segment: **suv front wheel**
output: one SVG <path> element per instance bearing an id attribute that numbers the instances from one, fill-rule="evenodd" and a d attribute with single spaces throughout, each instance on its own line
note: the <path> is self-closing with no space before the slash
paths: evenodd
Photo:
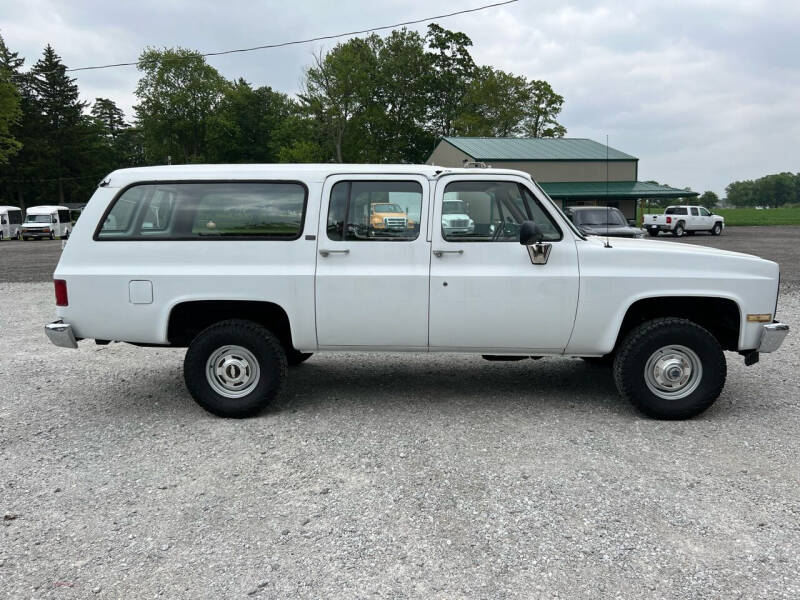
<path id="1" fill-rule="evenodd" d="M 257 414 L 273 401 L 279 394 L 287 377 L 287 359 L 281 343 L 269 330 L 252 321 L 233 319 L 213 324 L 198 334 L 190 344 L 184 360 L 184 379 L 189 392 L 198 404 L 213 414 L 229 418 L 243 418 Z"/>
<path id="2" fill-rule="evenodd" d="M 720 394 L 725 383 L 727 367 L 724 354 L 720 345 L 714 336 L 704 328 L 686 319 L 678 318 L 658 318 L 644 323 L 632 330 L 621 343 L 614 360 L 614 376 L 618 391 L 644 413 L 651 417 L 663 419 L 686 419 L 698 415 L 711 406 Z"/>

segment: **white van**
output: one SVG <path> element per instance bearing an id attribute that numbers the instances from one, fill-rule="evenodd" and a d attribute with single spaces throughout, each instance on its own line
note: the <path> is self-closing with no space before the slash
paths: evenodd
<path id="1" fill-rule="evenodd" d="M 0 240 L 7 239 L 20 239 L 21 226 L 22 222 L 22 209 L 12 206 L 0 206 Z"/>
<path id="2" fill-rule="evenodd" d="M 70 212 L 67 207 L 55 205 L 43 205 L 27 208 L 26 217 L 22 227 L 21 233 L 23 240 L 38 238 L 45 238 L 54 239 L 58 237 L 65 239 L 69 237 L 71 225 Z"/>

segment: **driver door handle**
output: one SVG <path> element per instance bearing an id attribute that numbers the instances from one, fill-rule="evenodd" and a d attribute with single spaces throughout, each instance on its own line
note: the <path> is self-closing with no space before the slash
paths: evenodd
<path id="1" fill-rule="evenodd" d="M 351 251 L 348 249 L 320 249 L 319 254 L 325 258 L 331 254 L 342 254 L 347 255 Z"/>
<path id="2" fill-rule="evenodd" d="M 454 254 L 463 255 L 464 252 L 463 249 L 455 250 L 447 250 L 435 249 L 432 251 L 434 255 L 438 257 L 442 257 L 445 254 Z"/>

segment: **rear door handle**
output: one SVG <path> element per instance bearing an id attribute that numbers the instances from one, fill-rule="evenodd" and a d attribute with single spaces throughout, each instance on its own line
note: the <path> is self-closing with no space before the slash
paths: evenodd
<path id="1" fill-rule="evenodd" d="M 445 250 L 435 249 L 434 251 L 433 249 L 433 254 L 438 257 L 442 257 L 445 254 L 454 254 L 463 255 L 464 252 L 463 249 L 455 250 Z"/>
<path id="2" fill-rule="evenodd" d="M 325 258 L 331 254 L 342 254 L 347 255 L 351 251 L 348 249 L 343 249 L 339 250 L 335 249 L 320 249 L 319 254 Z"/>

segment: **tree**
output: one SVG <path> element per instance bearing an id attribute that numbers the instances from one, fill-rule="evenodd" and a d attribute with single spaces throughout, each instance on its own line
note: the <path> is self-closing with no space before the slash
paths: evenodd
<path id="1" fill-rule="evenodd" d="M 719 202 L 719 198 L 715 192 L 711 191 L 706 191 L 697 198 L 696 203 L 703 206 L 708 209 L 711 210 L 715 208 Z"/>
<path id="2" fill-rule="evenodd" d="M 523 133 L 522 125 L 525 117 L 525 103 L 530 99 L 526 79 L 485 65 L 476 69 L 460 113 L 455 122 L 455 130 L 459 135 L 475 136 L 509 137 Z"/>
<path id="3" fill-rule="evenodd" d="M 432 22 L 429 27 L 425 38 L 428 48 L 430 70 L 424 86 L 427 92 L 428 116 L 431 131 L 438 138 L 455 134 L 454 124 L 463 112 L 463 102 L 468 93 L 477 69 L 469 51 L 472 41 L 466 34 L 447 30 Z"/>
<path id="4" fill-rule="evenodd" d="M 528 83 L 529 98 L 525 104 L 525 114 L 523 122 L 523 131 L 528 137 L 547 138 L 556 138 L 563 137 L 566 133 L 566 128 L 557 122 L 556 118 L 561 111 L 564 99 L 561 95 L 557 94 L 547 82 L 542 80 L 535 80 Z"/>
<path id="5" fill-rule="evenodd" d="M 36 111 L 33 128 L 38 130 L 33 148 L 28 148 L 35 153 L 31 161 L 40 177 L 44 174 L 46 179 L 55 181 L 59 203 L 65 203 L 68 194 L 78 188 L 77 181 L 85 171 L 86 153 L 89 149 L 91 133 L 82 113 L 87 104 L 79 99 L 79 91 L 74 79 L 66 75 L 66 67 L 51 46 L 47 45 L 41 58 L 34 65 L 31 71 L 32 108 Z"/>
<path id="6" fill-rule="evenodd" d="M 178 47 L 174 49 L 147 49 L 140 55 L 138 67 L 143 74 L 138 83 L 135 93 L 140 102 L 135 106 L 136 120 L 142 132 L 147 160 L 152 163 L 166 163 L 170 157 L 173 162 L 201 162 L 207 160 L 207 149 L 209 125 L 220 105 L 229 84 L 199 53 Z"/>
<path id="7" fill-rule="evenodd" d="M 20 103 L 20 95 L 16 85 L 15 78 L 24 60 L 18 58 L 17 53 L 11 53 L 0 34 L 0 164 L 7 164 L 9 159 L 19 151 L 21 144 L 16 138 L 13 131 L 16 125 L 20 122 L 22 115 Z"/>
<path id="8" fill-rule="evenodd" d="M 377 60 L 376 51 L 380 38 L 374 34 L 367 38 L 355 38 L 339 44 L 327 54 L 318 53 L 314 58 L 315 64 L 306 71 L 303 92 L 299 95 L 310 113 L 318 119 L 332 148 L 336 162 L 344 162 L 345 155 L 351 161 L 358 161 L 357 153 L 364 149 L 355 144 L 350 154 L 345 151 L 346 138 L 357 126 L 358 121 L 375 101 L 374 86 L 377 74 Z"/>

